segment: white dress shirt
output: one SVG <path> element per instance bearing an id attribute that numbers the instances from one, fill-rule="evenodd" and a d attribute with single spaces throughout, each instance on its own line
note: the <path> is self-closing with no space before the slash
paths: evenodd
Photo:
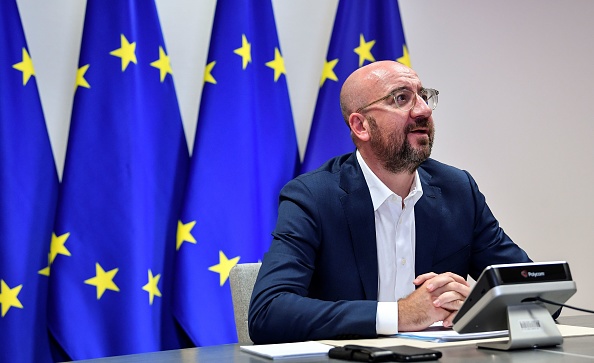
<path id="1" fill-rule="evenodd" d="M 378 305 L 376 319 L 376 332 L 381 335 L 390 335 L 398 333 L 398 309 L 397 300 L 405 297 L 414 291 L 415 287 L 412 282 L 415 277 L 414 259 L 415 255 L 415 229 L 414 206 L 423 193 L 418 173 L 416 170 L 410 191 L 404 200 L 392 191 L 373 173 L 357 150 L 356 155 L 363 172 L 364 177 L 369 188 L 374 209 L 378 262 Z"/>

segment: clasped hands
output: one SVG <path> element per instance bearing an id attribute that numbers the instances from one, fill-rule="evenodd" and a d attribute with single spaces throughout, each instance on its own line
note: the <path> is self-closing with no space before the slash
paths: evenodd
<path id="1" fill-rule="evenodd" d="M 435 322 L 443 321 L 443 327 L 451 327 L 456 314 L 469 294 L 471 289 L 469 284 L 465 279 L 460 276 L 450 272 L 438 274 L 432 272 L 418 276 L 413 282 L 417 288 L 415 291 L 405 298 L 398 300 L 398 327 L 399 331 L 418 331 L 426 328 Z"/>

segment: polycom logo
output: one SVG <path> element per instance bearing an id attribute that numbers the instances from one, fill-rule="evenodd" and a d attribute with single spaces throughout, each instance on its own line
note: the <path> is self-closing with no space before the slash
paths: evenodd
<path id="1" fill-rule="evenodd" d="M 524 278 L 533 277 L 543 277 L 545 276 L 545 272 L 528 272 L 527 270 L 523 270 L 522 269 L 521 274 Z"/>

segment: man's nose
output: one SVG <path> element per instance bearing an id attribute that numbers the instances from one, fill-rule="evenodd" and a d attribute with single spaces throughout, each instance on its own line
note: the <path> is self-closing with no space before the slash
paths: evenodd
<path id="1" fill-rule="evenodd" d="M 413 118 L 422 117 L 427 117 L 427 118 L 432 115 L 432 110 L 428 105 L 423 98 L 419 97 L 421 96 L 417 94 L 416 95 L 417 98 L 414 106 L 410 111 L 411 115 Z"/>

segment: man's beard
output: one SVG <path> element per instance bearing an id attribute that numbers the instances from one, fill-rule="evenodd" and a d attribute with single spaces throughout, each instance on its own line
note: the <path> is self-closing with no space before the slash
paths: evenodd
<path id="1" fill-rule="evenodd" d="M 414 125 L 408 125 L 404 131 L 400 133 L 394 132 L 384 135 L 382 135 L 374 118 L 368 117 L 371 132 L 370 139 L 370 143 L 372 150 L 382 163 L 385 169 L 393 173 L 408 172 L 412 173 L 430 156 L 433 144 L 434 134 L 434 127 L 429 125 L 429 119 L 417 119 Z M 422 141 L 419 149 L 414 149 L 408 140 L 407 136 L 413 129 L 420 127 L 428 127 L 428 142 Z"/>

